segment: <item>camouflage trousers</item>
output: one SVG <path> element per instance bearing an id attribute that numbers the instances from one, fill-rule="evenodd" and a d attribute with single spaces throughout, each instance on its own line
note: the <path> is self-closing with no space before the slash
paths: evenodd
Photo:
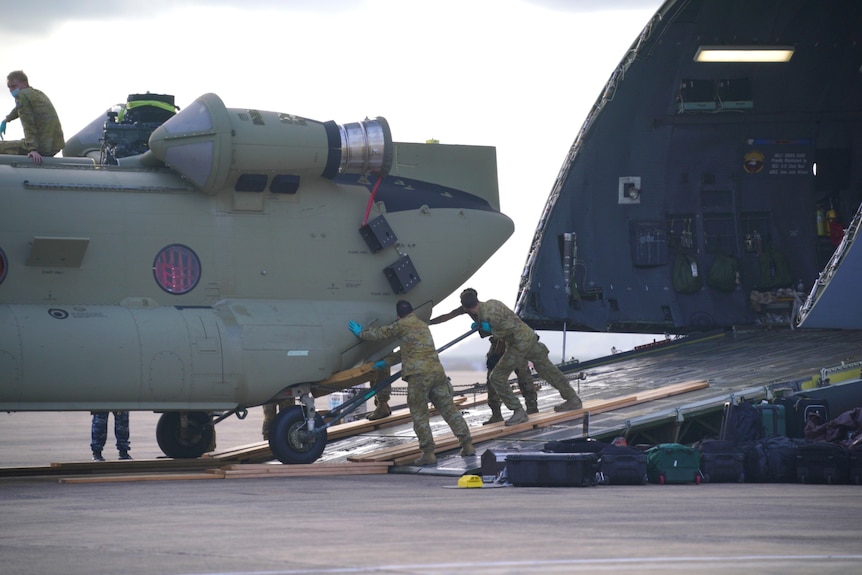
<path id="1" fill-rule="evenodd" d="M 0 141 L 0 154 L 17 155 L 26 155 L 30 152 L 25 145 L 25 140 L 7 140 L 5 141 Z"/>
<path id="2" fill-rule="evenodd" d="M 537 407 L 537 393 L 534 381 L 528 365 L 525 363 L 514 370 L 517 377 L 517 382 L 522 395 L 528 408 L 533 407 Z M 488 399 L 487 403 L 493 412 L 498 412 L 502 404 L 502 400 L 492 385 L 488 385 Z M 488 370 L 488 377 L 489 383 L 492 370 Z"/>
<path id="3" fill-rule="evenodd" d="M 275 403 L 267 403 L 262 406 L 263 412 L 262 435 L 264 441 L 268 440 L 269 436 L 269 430 L 276 415 L 276 411 L 280 412 L 294 405 L 296 401 L 292 400 L 285 400 Z"/>
<path id="4" fill-rule="evenodd" d="M 489 383 L 509 410 L 521 408 L 520 402 L 513 392 L 508 383 L 510 374 L 526 362 L 532 362 L 538 376 L 559 391 L 564 401 L 574 397 L 576 393 L 565 376 L 548 358 L 549 350 L 540 340 L 534 340 L 531 344 L 525 347 L 520 347 L 514 344 L 508 345 L 505 352 L 491 372 Z"/>
<path id="5" fill-rule="evenodd" d="M 471 440 L 469 429 L 460 411 L 455 404 L 452 398 L 452 388 L 444 372 L 434 372 L 411 375 L 408 380 L 407 402 L 420 448 L 425 453 L 434 453 L 435 445 L 429 421 L 429 401 L 434 406 L 449 426 L 462 445 Z"/>
<path id="6" fill-rule="evenodd" d="M 92 412 L 91 435 L 91 449 L 94 453 L 101 452 L 106 444 L 109 412 Z M 116 446 L 119 452 L 130 450 L 130 446 L 129 411 L 113 411 L 114 419 L 114 433 L 116 440 Z"/>

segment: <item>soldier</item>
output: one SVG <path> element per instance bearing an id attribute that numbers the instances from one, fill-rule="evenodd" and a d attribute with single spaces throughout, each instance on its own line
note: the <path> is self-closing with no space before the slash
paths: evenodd
<path id="1" fill-rule="evenodd" d="M 555 407 L 555 411 L 564 411 L 580 409 L 583 404 L 563 373 L 548 359 L 549 349 L 539 341 L 537 334 L 500 301 L 494 300 L 480 302 L 475 294 L 465 293 L 461 295 L 462 306 L 471 316 L 475 317 L 480 329 L 491 333 L 506 343 L 506 349 L 499 361 L 493 369 L 489 378 L 489 382 L 506 406 L 514 412 L 504 425 L 508 426 L 528 421 L 528 415 L 508 384 L 508 378 L 512 371 L 524 361 L 532 361 L 539 376 L 558 390 L 565 401 Z"/>
<path id="2" fill-rule="evenodd" d="M 374 398 L 375 410 L 366 416 L 366 419 L 373 421 L 385 418 L 391 415 L 391 409 L 389 405 L 389 401 L 391 397 L 391 387 L 387 386 L 379 391 Z M 374 377 L 371 382 L 372 386 L 389 375 L 389 370 L 384 367 L 383 369 L 377 369 Z"/>
<path id="3" fill-rule="evenodd" d="M 514 371 L 518 379 L 518 384 L 525 401 L 527 414 L 538 413 L 536 389 L 526 358 Z M 486 355 L 486 364 L 489 379 L 491 371 L 505 351 L 505 342 L 497 338 L 491 337 L 491 347 Z M 488 391 L 488 402 L 492 415 L 483 425 L 503 421 L 501 410 L 501 399 L 489 384 Z M 447 313 L 431 319 L 429 325 L 439 324 L 464 314 L 468 313 L 462 305 Z M 465 288 L 460 295 L 471 293 L 477 297 L 477 291 L 472 288 Z M 489 337 L 490 334 L 479 329 L 480 337 Z"/>
<path id="4" fill-rule="evenodd" d="M 41 165 L 43 156 L 53 156 L 61 150 L 65 143 L 60 121 L 53 105 L 49 99 L 43 92 L 29 86 L 28 79 L 24 71 L 16 70 L 7 75 L 7 86 L 16 103 L 15 107 L 0 123 L 0 140 L 5 132 L 7 123 L 20 118 L 25 139 L 0 142 L 0 154 L 26 155 L 37 165 Z"/>
<path id="5" fill-rule="evenodd" d="M 469 456 L 475 453 L 469 428 L 453 400 L 451 385 L 439 360 L 430 330 L 427 324 L 414 315 L 412 305 L 407 300 L 399 300 L 396 305 L 397 321 L 386 326 L 365 329 L 355 321 L 350 321 L 348 327 L 359 339 L 375 341 L 398 337 L 401 345 L 400 350 L 375 363 L 377 369 L 402 362 L 402 377 L 408 384 L 407 402 L 422 454 L 413 464 L 421 466 L 436 464 L 435 446 L 429 422 L 428 401 L 433 404 L 457 437 L 461 446 L 460 456 Z"/>
<path id="6" fill-rule="evenodd" d="M 490 348 L 486 355 L 487 378 L 488 384 L 488 404 L 491 410 L 491 417 L 482 424 L 486 425 L 503 421 L 501 410 L 502 400 L 490 384 L 490 380 L 493 369 L 505 352 L 506 348 L 505 342 L 497 337 L 491 336 L 489 340 Z M 526 404 L 526 414 L 538 413 L 536 386 L 526 359 L 524 359 L 521 366 L 514 370 L 519 388 Z"/>
<path id="7" fill-rule="evenodd" d="M 107 429 L 109 412 L 105 411 L 91 412 L 92 416 L 91 429 L 91 448 L 93 456 L 93 461 L 101 462 L 105 461 L 102 452 L 107 440 Z M 114 411 L 114 432 L 116 440 L 116 444 L 119 454 L 119 459 L 124 460 L 128 460 L 132 459 L 129 453 L 130 448 L 129 411 Z"/>
<path id="8" fill-rule="evenodd" d="M 277 412 L 281 412 L 296 404 L 294 400 L 283 400 L 276 403 L 267 403 L 262 406 L 263 413 L 262 434 L 263 440 L 266 441 L 269 439 L 269 431 Z"/>

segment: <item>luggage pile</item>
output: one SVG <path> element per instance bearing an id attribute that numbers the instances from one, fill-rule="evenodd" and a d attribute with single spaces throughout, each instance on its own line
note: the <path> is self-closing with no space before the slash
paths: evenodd
<path id="1" fill-rule="evenodd" d="M 828 402 L 799 396 L 788 396 L 771 402 L 726 404 L 719 438 L 703 440 L 692 447 L 672 442 L 641 448 L 626 445 L 622 437 L 609 444 L 589 437 L 546 442 L 542 451 L 495 454 L 489 451 L 483 457 L 483 473 L 489 461 L 490 469 L 515 486 L 567 486 L 586 487 L 598 485 L 690 484 L 730 482 L 862 484 L 862 406 L 830 420 Z"/>
<path id="2" fill-rule="evenodd" d="M 862 484 L 862 472 L 859 468 L 859 461 L 862 457 L 862 408 L 855 408 L 830 421 L 828 401 L 798 395 L 777 398 L 770 403 L 752 404 L 748 403 L 726 404 L 721 433 L 722 445 L 735 454 L 742 452 L 744 481 L 777 483 L 785 482 L 841 484 L 851 483 Z"/>
<path id="3" fill-rule="evenodd" d="M 639 449 L 625 445 L 610 444 L 590 438 L 577 438 L 558 441 L 547 442 L 542 452 L 520 453 L 511 453 L 506 456 L 506 480 L 516 486 L 575 486 L 582 487 L 600 485 L 642 485 L 648 482 L 647 469 L 647 455 Z"/>

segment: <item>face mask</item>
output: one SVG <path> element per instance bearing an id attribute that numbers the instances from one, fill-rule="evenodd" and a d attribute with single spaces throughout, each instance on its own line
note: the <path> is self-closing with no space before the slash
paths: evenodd
<path id="1" fill-rule="evenodd" d="M 16 97 L 20 90 L 21 89 L 15 89 L 10 91 L 11 96 L 14 98 Z"/>

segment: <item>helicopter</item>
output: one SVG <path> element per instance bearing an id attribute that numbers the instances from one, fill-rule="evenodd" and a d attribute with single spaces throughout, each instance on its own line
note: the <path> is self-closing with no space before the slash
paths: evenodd
<path id="1" fill-rule="evenodd" d="M 208 92 L 180 110 L 169 94 L 131 94 L 125 103 L 108 109 L 66 143 L 62 157 L 46 158 L 39 167 L 23 156 L 0 155 L 0 411 L 150 411 L 161 413 L 156 430 L 158 444 L 167 457 L 194 458 L 206 453 L 214 438 L 214 425 L 232 415 L 243 417 L 251 407 L 292 398 L 300 403 L 277 414 L 268 441 L 282 463 L 312 463 L 327 445 L 323 419 L 314 406 L 315 397 L 372 380 L 372 363 L 393 349 L 395 342 L 359 342 L 347 328 L 349 319 L 370 327 L 395 321 L 395 301 L 409 298 L 418 316 L 429 320 L 432 307 L 469 279 L 515 230 L 512 220 L 501 212 L 494 147 L 393 142 L 390 126 L 383 117 L 342 124 L 252 108 L 228 108 L 218 95 Z"/>

